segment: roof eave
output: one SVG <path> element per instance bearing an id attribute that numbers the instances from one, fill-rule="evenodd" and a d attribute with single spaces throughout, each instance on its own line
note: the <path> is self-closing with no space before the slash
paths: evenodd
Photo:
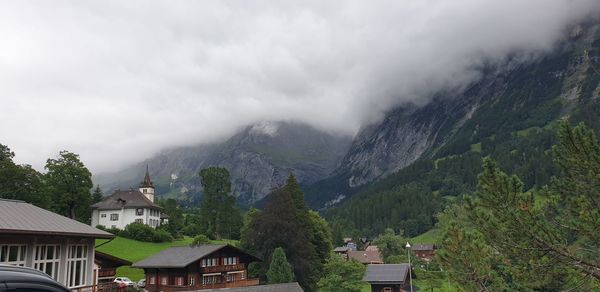
<path id="1" fill-rule="evenodd" d="M 108 233 L 109 234 L 81 233 L 66 232 L 52 231 L 44 231 L 24 230 L 0 229 L 0 234 L 8 234 L 31 235 L 55 235 L 73 237 L 97 238 L 102 239 L 110 239 L 115 237 L 115 235 Z"/>

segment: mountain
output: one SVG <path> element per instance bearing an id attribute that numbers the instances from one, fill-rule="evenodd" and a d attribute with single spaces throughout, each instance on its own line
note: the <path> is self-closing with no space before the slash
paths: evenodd
<path id="1" fill-rule="evenodd" d="M 529 166 L 536 158 L 541 164 L 551 144 L 552 127 L 558 119 L 567 118 L 574 122 L 583 121 L 598 130 L 600 111 L 600 86 L 600 30 L 598 24 L 585 24 L 573 28 L 565 40 L 552 52 L 536 58 L 524 60 L 516 55 L 500 66 L 482 68 L 482 78 L 463 89 L 453 92 L 439 92 L 430 102 L 423 106 L 407 104 L 390 111 L 381 122 L 362 129 L 333 175 L 310 186 L 305 189 L 307 200 L 312 207 L 319 209 L 334 206 L 345 208 L 349 205 L 366 206 L 380 194 L 400 188 L 411 182 L 426 182 L 432 184 L 428 194 L 446 192 L 449 188 L 438 181 L 446 179 L 456 184 L 455 191 L 467 191 L 474 185 L 475 176 L 470 174 L 455 180 L 453 176 L 460 176 L 471 171 L 454 169 L 455 173 L 444 173 L 445 177 L 438 177 L 435 170 L 426 171 L 427 167 L 437 167 L 440 161 L 455 160 L 456 165 L 461 165 L 460 159 L 473 160 L 473 154 L 481 157 L 489 155 L 501 159 L 503 164 L 515 172 L 529 177 L 528 186 L 533 187 L 546 178 L 548 174 L 541 174 L 532 166 L 528 169 L 517 167 L 518 163 Z M 518 157 L 502 157 L 503 151 L 526 156 Z M 477 165 L 470 162 L 462 166 L 477 169 Z M 406 168 L 420 161 L 424 163 L 415 168 Z M 409 174 L 408 170 L 419 173 L 420 177 Z M 522 149 L 522 145 L 528 145 L 530 149 Z M 345 203 L 352 195 L 357 197 Z M 461 193 L 445 193 L 455 196 Z M 424 166 L 419 172 L 415 169 Z"/>
<path id="2" fill-rule="evenodd" d="M 302 185 L 311 184 L 328 175 L 339 163 L 351 143 L 351 137 L 328 134 L 304 124 L 285 122 L 263 122 L 245 128 L 224 142 L 200 145 L 166 150 L 147 160 L 117 172 L 94 176 L 94 182 L 100 184 L 104 190 L 110 192 L 115 189 L 137 187 L 148 165 L 159 196 L 174 197 L 184 202 L 192 202 L 198 199 L 202 191 L 198 173 L 201 169 L 211 166 L 220 166 L 229 169 L 232 181 L 233 193 L 241 204 L 251 204 L 267 195 L 273 187 L 283 185 L 289 174 L 293 173 Z"/>

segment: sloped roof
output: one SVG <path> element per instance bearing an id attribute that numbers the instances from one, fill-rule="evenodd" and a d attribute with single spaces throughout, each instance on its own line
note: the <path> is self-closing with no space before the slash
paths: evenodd
<path id="1" fill-rule="evenodd" d="M 195 291 L 201 292 L 208 291 L 215 291 L 238 292 L 244 291 L 251 292 L 303 292 L 303 290 L 297 282 L 290 283 L 286 283 L 263 285 L 242 287 L 236 288 L 229 288 L 209 289 L 195 290 L 191 290 L 188 292 Z"/>
<path id="2" fill-rule="evenodd" d="M 114 238 L 112 234 L 55 213 L 49 211 L 22 201 L 12 200 L 0 199 L 0 234 L 24 234 L 47 235 L 57 235 L 87 237 L 98 238 Z"/>
<path id="3" fill-rule="evenodd" d="M 364 264 L 379 263 L 383 263 L 383 261 L 381 255 L 379 251 L 368 251 L 364 250 L 366 251 L 348 251 L 348 257 L 352 259 L 354 259 Z"/>
<path id="4" fill-rule="evenodd" d="M 414 244 L 411 248 L 411 250 L 416 251 L 425 251 L 434 250 L 435 247 L 434 244 L 431 244 L 428 243 L 424 244 Z"/>
<path id="5" fill-rule="evenodd" d="M 141 261 L 134 263 L 131 267 L 142 268 L 183 268 L 215 252 L 224 248 L 229 248 L 244 254 L 253 261 L 260 261 L 260 259 L 246 253 L 237 248 L 230 245 L 220 244 L 216 245 L 210 244 L 201 244 L 203 245 L 189 246 L 171 247 Z"/>
<path id="6" fill-rule="evenodd" d="M 350 249 L 348 247 L 344 246 L 340 247 L 336 247 L 334 250 L 334 252 L 346 252 Z"/>
<path id="7" fill-rule="evenodd" d="M 371 283 L 392 284 L 404 284 L 408 278 L 409 264 L 369 264 L 367 268 L 363 281 Z"/>
<path id="8" fill-rule="evenodd" d="M 149 168 L 147 164 L 147 167 L 145 175 L 144 180 L 141 182 L 140 187 L 150 188 L 154 188 L 153 186 L 153 182 L 151 180 L 149 174 Z"/>
<path id="9" fill-rule="evenodd" d="M 150 200 L 143 194 L 138 190 L 131 189 L 123 191 L 118 190 L 100 202 L 99 202 L 90 206 L 92 209 L 105 210 L 112 210 L 124 208 L 154 208 L 161 209 L 161 207 L 157 205 Z"/>

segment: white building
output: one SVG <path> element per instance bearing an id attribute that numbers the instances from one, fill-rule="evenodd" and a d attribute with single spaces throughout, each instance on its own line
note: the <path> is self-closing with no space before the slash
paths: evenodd
<path id="1" fill-rule="evenodd" d="M 0 265 L 11 265 L 28 267 L 41 270 L 59 282 L 70 288 L 85 287 L 95 284 L 95 271 L 94 267 L 95 255 L 95 238 L 111 238 L 115 237 L 109 233 L 21 201 L 0 199 Z"/>
<path id="2" fill-rule="evenodd" d="M 117 189 L 113 194 L 102 201 L 92 205 L 92 214 L 91 225 L 96 226 L 101 225 L 107 228 L 115 228 L 124 229 L 128 224 L 136 222 L 145 224 L 155 228 L 161 224 L 161 210 L 163 209 L 154 203 L 154 188 L 147 169 L 143 182 L 140 185 L 138 190 L 131 189 L 123 191 Z M 165 215 L 163 214 L 163 220 Z"/>

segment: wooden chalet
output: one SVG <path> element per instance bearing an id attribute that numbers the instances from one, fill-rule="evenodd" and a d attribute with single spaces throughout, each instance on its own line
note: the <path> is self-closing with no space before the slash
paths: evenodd
<path id="1" fill-rule="evenodd" d="M 134 263 L 132 267 L 144 269 L 146 280 L 146 290 L 151 292 L 158 291 L 182 291 L 255 286 L 259 284 L 259 279 L 248 279 L 247 269 L 248 263 L 261 260 L 235 247 L 228 245 L 214 245 L 206 244 L 193 246 L 172 247 L 139 262 Z"/>
<path id="2" fill-rule="evenodd" d="M 435 255 L 435 251 L 436 249 L 434 244 L 429 244 L 425 243 L 427 244 L 415 244 L 411 246 L 411 250 L 415 253 L 415 256 L 426 261 L 430 261 Z"/>
<path id="3" fill-rule="evenodd" d="M 409 275 L 409 270 L 410 268 L 408 264 L 369 264 L 367 268 L 363 281 L 368 282 L 371 286 L 371 292 L 402 292 L 411 291 L 410 287 L 411 283 Z M 413 278 L 415 278 L 413 272 L 412 274 Z"/>
<path id="4" fill-rule="evenodd" d="M 118 267 L 123 266 L 129 266 L 132 264 L 131 262 L 96 250 L 94 256 L 94 282 L 97 284 L 95 285 L 112 284 L 116 276 L 116 271 Z"/>

